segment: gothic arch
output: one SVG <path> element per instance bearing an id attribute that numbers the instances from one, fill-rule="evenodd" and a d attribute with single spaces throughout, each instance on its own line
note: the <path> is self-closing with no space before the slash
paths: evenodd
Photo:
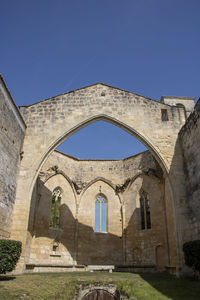
<path id="1" fill-rule="evenodd" d="M 75 192 L 71 181 L 67 175 L 65 177 L 64 172 L 59 172 L 57 173 L 52 175 L 47 178 L 44 182 L 44 186 L 48 187 L 50 182 L 50 186 L 52 186 L 51 181 L 55 179 L 56 184 L 53 185 L 53 189 L 56 189 L 58 186 L 61 190 L 63 195 L 66 186 L 65 183 L 66 181 L 67 183 L 67 184 L 70 188 L 73 194 L 74 202 L 75 200 L 75 204 L 76 206 L 76 201 Z M 63 185 L 58 183 L 56 179 L 58 179 L 56 178 L 60 176 L 65 180 L 63 181 L 64 187 Z M 53 192 L 52 188 L 51 189 Z"/>
<path id="2" fill-rule="evenodd" d="M 45 161 L 52 152 L 54 150 L 65 140 L 79 130 L 85 127 L 94 122 L 102 120 L 110 123 L 119 127 L 135 137 L 143 143 L 149 150 L 157 160 L 161 166 L 165 174 L 168 174 L 169 170 L 167 165 L 165 161 L 161 155 L 149 139 L 133 128 L 126 124 L 116 119 L 106 115 L 102 114 L 103 115 L 97 115 L 88 119 L 87 119 L 83 122 L 80 123 L 72 128 L 68 131 L 63 134 L 53 141 L 53 143 L 49 146 L 45 152 L 41 157 L 39 161 L 35 167 L 35 173 L 32 182 L 30 183 L 29 192 L 29 196 L 31 196 L 34 185 L 40 170 Z"/>
<path id="3" fill-rule="evenodd" d="M 100 194 L 105 195 L 103 196 L 107 199 L 108 203 L 110 199 L 109 196 L 109 195 L 113 197 L 114 199 L 115 204 L 121 207 L 121 203 L 118 196 L 115 192 L 115 189 L 108 183 L 104 180 L 98 179 L 99 180 L 94 180 L 87 188 L 81 196 L 79 204 L 78 216 L 79 216 L 80 208 L 84 205 L 83 201 L 89 201 L 89 200 L 87 196 L 87 193 L 92 194 L 92 200 L 90 200 L 91 203 L 93 203 L 96 198 L 97 195 Z M 101 186 L 101 190 L 99 190 L 99 186 Z M 92 189 L 92 193 L 91 192 Z M 96 190 L 93 190 L 94 189 Z"/>
<path id="4" fill-rule="evenodd" d="M 114 190 L 115 190 L 115 185 L 109 180 L 103 177 L 98 177 L 88 183 L 85 187 L 81 193 L 81 196 L 83 196 L 83 195 L 89 187 L 93 184 L 98 181 L 102 181 L 106 183 Z"/>
<path id="5" fill-rule="evenodd" d="M 76 198 L 76 195 L 73 183 L 71 179 L 61 170 L 60 169 L 57 173 L 50 175 L 45 179 L 44 184 L 46 184 L 49 180 L 55 176 L 60 174 L 61 175 L 66 179 L 71 187 L 75 198 Z"/>
<path id="6" fill-rule="evenodd" d="M 148 175 L 141 171 L 140 172 L 130 179 L 130 181 L 127 187 L 127 192 L 129 190 L 131 186 L 138 177 L 147 176 L 148 176 Z M 152 178 L 154 181 L 157 180 L 159 179 L 153 175 L 152 174 Z"/>
<path id="7" fill-rule="evenodd" d="M 121 202 L 119 197 L 115 192 L 115 185 L 113 184 L 108 180 L 104 178 L 100 177 L 96 178 L 90 182 L 88 184 L 84 189 L 81 194 L 80 196 L 79 205 L 80 206 L 82 199 L 83 198 L 85 193 L 94 185 L 99 181 L 100 182 L 102 182 L 106 184 L 104 185 L 108 185 L 109 189 L 113 190 L 113 191 L 118 199 L 119 201 L 120 206 L 121 204 Z M 102 194 L 107 198 L 106 194 L 103 192 L 97 192 L 95 195 L 95 196 L 101 193 Z"/>
<path id="8" fill-rule="evenodd" d="M 30 192 L 31 192 L 35 181 L 42 166 L 44 162 L 47 158 L 52 152 L 54 150 L 65 140 L 79 130 L 85 127 L 94 122 L 99 121 L 104 121 L 110 123 L 119 127 L 135 137 L 145 145 L 154 156 L 160 164 L 165 174 L 169 173 L 169 169 L 165 161 L 159 152 L 154 146 L 152 142 L 148 138 L 138 131 L 126 124 L 114 118 L 104 114 L 100 114 L 87 119 L 73 127 L 68 131 L 63 133 L 63 134 L 53 141 L 53 142 L 42 156 L 36 167 L 36 171 L 32 184 L 31 182 Z"/>

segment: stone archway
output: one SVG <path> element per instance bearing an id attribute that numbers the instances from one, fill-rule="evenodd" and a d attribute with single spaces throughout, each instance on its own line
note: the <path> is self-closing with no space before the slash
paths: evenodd
<path id="1" fill-rule="evenodd" d="M 107 291 L 106 291 L 102 289 L 97 289 L 95 290 L 90 292 L 83 297 L 82 300 L 117 300 L 117 298 L 113 295 Z"/>
<path id="2" fill-rule="evenodd" d="M 97 120 L 103 120 L 114 124 L 127 131 L 141 141 L 153 154 L 161 166 L 170 184 L 178 175 L 178 164 L 171 175 L 171 165 L 174 155 L 179 130 L 183 123 L 178 112 L 178 108 L 174 108 L 159 102 L 128 92 L 102 84 L 98 84 L 42 101 L 27 107 L 21 107 L 20 111 L 26 121 L 27 129 L 23 147 L 24 155 L 20 168 L 12 228 L 11 238 L 17 239 L 22 241 L 23 247 L 22 257 L 19 265 L 19 269 L 23 270 L 24 266 L 24 259 L 28 258 L 28 244 L 30 243 L 31 237 L 27 229 L 30 209 L 31 197 L 35 182 L 42 165 L 54 149 L 64 140 L 78 130 Z M 174 214 L 175 201 L 171 195 L 168 202 L 170 223 L 170 229 L 173 233 L 175 227 L 174 222 L 177 218 Z M 162 121 L 161 114 L 161 109 L 166 109 L 168 113 L 169 119 L 168 123 Z M 176 244 L 176 237 L 173 237 L 172 245 Z M 176 251 L 176 246 L 173 246 L 173 251 Z M 176 233 L 180 232 L 176 228 Z M 179 243 L 181 238 L 179 235 Z"/>
<path id="3" fill-rule="evenodd" d="M 127 297 L 121 294 L 118 290 L 116 285 L 111 283 L 107 284 L 108 285 L 103 284 L 100 282 L 95 282 L 97 283 L 89 284 L 81 284 L 78 290 L 76 291 L 74 299 L 77 300 L 99 300 L 103 299 L 108 300 L 114 300 L 127 299 Z"/>

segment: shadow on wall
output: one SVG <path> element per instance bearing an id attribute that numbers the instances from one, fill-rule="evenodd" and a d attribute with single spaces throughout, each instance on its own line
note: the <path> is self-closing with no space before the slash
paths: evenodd
<path id="1" fill-rule="evenodd" d="M 42 260 L 49 260 L 49 254 L 53 249 L 56 245 L 60 245 L 55 250 L 61 252 L 62 245 L 66 248 L 73 260 L 73 261 L 77 261 L 77 264 L 115 264 L 123 261 L 122 250 L 122 238 L 109 233 L 95 233 L 92 227 L 85 225 L 77 221 L 69 208 L 67 204 L 61 204 L 60 209 L 60 224 L 59 228 L 51 228 L 50 226 L 51 202 L 52 192 L 44 186 L 45 192 L 45 199 L 43 205 L 47 209 L 44 211 L 38 211 L 36 208 L 32 230 L 29 225 L 29 231 L 35 239 L 35 248 L 43 246 L 50 249 L 48 254 L 48 251 L 39 257 Z M 47 239 L 42 239 L 37 245 L 37 239 L 42 237 L 49 238 Z"/>
<path id="2" fill-rule="evenodd" d="M 136 206 L 123 233 L 119 236 L 109 233 L 94 232 L 93 226 L 88 226 L 79 222 L 75 218 L 72 212 L 69 208 L 67 204 L 61 204 L 60 211 L 60 228 L 52 228 L 49 226 L 50 222 L 51 206 L 52 191 L 47 188 L 39 178 L 38 180 L 43 188 L 42 192 L 45 197 L 38 197 L 36 187 L 32 198 L 32 207 L 29 225 L 29 231 L 33 239 L 31 247 L 31 254 L 35 255 L 37 263 L 40 261 L 48 263 L 52 262 L 50 255 L 52 251 L 64 252 L 68 252 L 69 256 L 60 257 L 60 263 L 71 264 L 75 262 L 80 265 L 86 265 L 91 264 L 96 265 L 101 264 L 106 265 L 110 264 L 119 265 L 129 264 L 144 265 L 157 265 L 162 268 L 167 264 L 167 256 L 165 238 L 166 240 L 165 224 L 159 224 L 158 229 L 145 230 L 141 230 L 140 226 L 141 222 L 140 215 L 140 209 Z M 152 222 L 156 218 L 152 216 Z M 153 175 L 144 175 L 148 177 Z M 40 252 L 42 247 L 43 253 Z"/>
<path id="3" fill-rule="evenodd" d="M 186 191 L 186 174 L 184 168 L 183 154 L 181 146 L 179 137 L 178 137 L 175 144 L 174 151 L 171 163 L 169 172 L 169 176 L 171 183 L 171 188 L 169 182 L 167 182 L 166 187 L 165 193 L 169 193 L 169 197 L 167 198 L 166 205 L 168 205 L 167 215 L 169 232 L 168 231 L 169 240 L 174 240 L 170 250 L 175 255 L 171 255 L 171 264 L 181 266 L 178 271 L 182 272 L 182 275 L 190 275 L 184 261 L 184 254 L 182 248 L 184 243 L 197 238 L 195 225 L 194 228 L 192 223 L 194 219 L 194 215 L 190 206 L 190 202 L 187 196 Z M 173 201 L 169 201 L 171 193 L 172 197 Z M 173 228 L 176 228 L 176 231 L 173 231 Z M 170 213 L 172 216 L 170 219 Z"/>
<path id="4" fill-rule="evenodd" d="M 46 189 L 46 199 L 44 204 L 48 217 L 43 216 L 40 211 L 34 210 L 36 214 L 30 217 L 29 232 L 36 238 L 47 238 L 49 241 L 49 252 L 51 251 L 53 246 L 53 241 L 57 239 L 69 252 L 74 261 L 78 264 L 124 264 L 123 240 L 127 233 L 132 228 L 134 220 L 138 219 L 139 211 L 136 209 L 132 215 L 126 229 L 121 239 L 117 236 L 113 235 L 109 233 L 105 234 L 96 234 L 92 227 L 79 223 L 74 217 L 69 207 L 65 204 L 61 205 L 61 230 L 54 230 L 49 228 L 50 212 L 50 201 L 52 195 L 52 191 Z M 174 222 L 176 224 L 179 246 L 178 251 L 182 254 L 182 244 L 186 241 L 192 239 L 191 232 L 193 232 L 194 238 L 196 233 L 193 229 L 193 223 L 190 228 L 189 226 L 192 212 L 187 201 L 184 188 L 185 182 L 185 178 L 182 169 L 183 165 L 181 149 L 178 139 L 175 146 L 173 158 L 170 168 L 169 176 L 175 187 L 173 190 L 174 201 L 174 205 L 170 199 L 170 190 L 169 183 L 165 183 L 164 194 L 168 193 L 165 204 L 167 207 L 166 221 L 168 226 L 169 254 L 171 258 L 170 264 L 177 266 L 177 246 L 175 241 Z M 144 274 L 140 276 L 152 286 L 163 294 L 176 300 L 180 299 L 181 292 L 183 283 L 166 276 L 160 277 L 160 281 L 155 278 L 152 275 Z M 132 263 L 135 264 L 134 256 L 142 257 L 141 249 L 133 247 L 133 258 Z M 77 240 L 75 233 L 76 225 L 79 232 L 83 233 L 81 239 Z M 185 233 L 184 240 L 179 240 L 179 234 L 185 227 Z M 165 281 L 173 281 L 174 287 L 171 291 Z M 48 261 L 49 257 L 49 253 L 42 257 Z M 157 263 L 156 258 L 156 253 L 155 251 L 153 263 Z M 34 198 L 31 206 L 38 206 L 38 203 L 34 204 Z M 162 257 L 162 250 L 158 256 Z M 152 174 L 153 170 L 147 170 Z M 141 240 L 144 240 L 144 236 L 141 236 Z M 174 295 L 175 288 L 177 295 Z M 37 247 L 41 247 L 38 242 Z M 177 218 L 174 218 L 176 212 Z M 158 253 L 161 250 L 157 248 Z M 183 226 L 182 230 L 179 225 Z"/>

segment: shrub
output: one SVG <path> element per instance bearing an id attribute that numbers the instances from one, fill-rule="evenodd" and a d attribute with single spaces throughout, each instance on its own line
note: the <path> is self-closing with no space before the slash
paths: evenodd
<path id="1" fill-rule="evenodd" d="M 22 245 L 21 242 L 12 240 L 0 240 L 0 274 L 5 274 L 6 272 L 10 272 L 14 269 L 17 262 L 20 256 L 21 252 Z"/>
<path id="2" fill-rule="evenodd" d="M 185 260 L 186 265 L 193 268 L 196 271 L 200 272 L 200 240 L 193 240 L 195 241 L 186 242 L 183 246 L 183 248 Z"/>

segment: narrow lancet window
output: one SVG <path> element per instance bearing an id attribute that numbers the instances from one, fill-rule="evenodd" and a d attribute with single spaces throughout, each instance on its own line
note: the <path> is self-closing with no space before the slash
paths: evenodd
<path id="1" fill-rule="evenodd" d="M 142 230 L 147 229 L 151 229 L 151 225 L 150 210 L 150 205 L 149 196 L 146 192 L 142 190 L 140 197 L 140 203 L 141 221 L 141 228 Z"/>
<path id="2" fill-rule="evenodd" d="M 144 200 L 142 196 L 140 198 L 140 205 L 141 219 L 141 229 L 145 229 L 145 215 L 144 204 Z"/>
<path id="3" fill-rule="evenodd" d="M 95 206 L 95 232 L 106 232 L 107 230 L 107 202 L 105 197 L 101 194 L 100 194 L 96 197 Z"/>
<path id="4" fill-rule="evenodd" d="M 51 214 L 50 227 L 59 228 L 60 222 L 60 214 L 61 196 L 61 190 L 58 188 L 57 188 L 53 191 L 51 201 Z"/>

